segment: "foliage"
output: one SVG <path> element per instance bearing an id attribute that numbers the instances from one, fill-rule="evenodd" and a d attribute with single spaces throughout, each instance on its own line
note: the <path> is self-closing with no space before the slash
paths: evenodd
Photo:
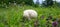
<path id="1" fill-rule="evenodd" d="M 33 3 L 33 1 L 31 0 L 0 0 L 0 5 L 2 2 L 8 4 L 10 3 L 8 2 L 12 3 L 16 2 L 18 4 L 22 4 L 24 1 L 25 4 L 32 5 Z"/>
<path id="2" fill-rule="evenodd" d="M 29 21 L 22 22 L 23 12 L 24 10 L 28 9 L 32 9 L 37 11 L 38 13 L 38 18 L 37 18 L 39 23 L 39 27 L 46 27 L 47 26 L 46 23 L 47 25 L 46 20 L 47 22 L 46 18 L 48 18 L 49 14 L 50 14 L 54 17 L 52 18 L 56 18 L 57 16 L 57 19 L 60 14 L 60 8 L 56 6 L 48 7 L 35 7 L 37 8 L 30 6 L 25 6 L 27 5 L 23 6 L 21 6 L 15 5 L 17 6 L 12 5 L 11 7 L 11 5 L 7 8 L 0 8 L 0 19 L 1 23 L 0 21 L 0 27 L 23 27 L 21 26 L 26 27 L 34 27 L 34 23 L 35 19 L 32 19 Z M 41 17 L 40 19 L 41 15 L 44 15 L 44 18 L 41 19 Z M 52 24 L 49 23 L 48 25 L 51 27 Z"/>

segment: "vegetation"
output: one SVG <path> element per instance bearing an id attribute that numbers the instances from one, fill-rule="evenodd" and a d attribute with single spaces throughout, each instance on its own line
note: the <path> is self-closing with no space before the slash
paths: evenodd
<path id="1" fill-rule="evenodd" d="M 0 0 L 0 4 L 5 3 L 8 5 L 10 1 L 10 3 L 14 3 L 14 2 L 18 4 L 23 4 L 23 3 L 28 5 L 32 5 L 33 4 L 33 0 Z"/>
<path id="2" fill-rule="evenodd" d="M 57 4 L 54 4 L 53 6 L 43 7 L 43 6 L 40 7 L 40 6 L 38 6 L 38 4 L 36 5 L 33 2 L 32 0 L 0 0 L 0 27 L 36 27 L 37 26 L 37 27 L 48 27 L 48 26 L 51 27 L 52 26 L 52 22 L 55 22 L 56 21 L 56 19 L 59 19 L 59 22 L 60 22 L 60 19 L 59 18 L 60 18 L 60 7 L 57 6 Z M 33 9 L 33 10 L 36 10 L 38 14 L 38 17 L 37 20 L 36 19 L 32 19 L 28 21 L 28 20 L 25 20 L 23 19 L 23 11 L 27 9 Z M 13 4 L 16 3 L 16 5 Z M 11 4 L 8 4 L 11 3 Z M 35 23 L 37 23 L 35 24 Z M 55 2 L 54 2 L 55 3 Z M 37 24 L 37 25 L 36 25 Z M 54 24 L 53 24 L 54 25 Z M 59 24 L 60 25 L 60 24 Z"/>
<path id="3" fill-rule="evenodd" d="M 9 5 L 9 7 L 5 8 L 1 8 L 0 6 L 0 27 L 34 27 L 34 21 L 37 19 L 32 19 L 29 21 L 27 21 L 23 22 L 23 18 L 22 14 L 23 16 L 23 11 L 27 9 L 32 9 L 37 11 L 38 13 L 38 18 L 37 18 L 39 23 L 39 27 L 47 27 L 46 23 L 47 24 L 46 22 L 48 20 L 46 20 L 50 14 L 52 17 L 53 18 L 60 18 L 59 15 L 60 17 L 60 8 L 58 6 L 46 7 L 38 7 L 28 6 L 24 5 L 24 6 L 13 5 Z M 49 24 L 48 25 L 51 27 L 52 25 L 52 23 L 51 23 Z M 43 18 L 41 17 L 43 14 L 44 17 Z M 50 22 L 52 22 L 51 20 Z"/>

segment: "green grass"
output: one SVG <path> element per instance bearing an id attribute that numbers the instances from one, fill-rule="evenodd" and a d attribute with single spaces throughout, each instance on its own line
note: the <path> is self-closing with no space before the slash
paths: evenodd
<path id="1" fill-rule="evenodd" d="M 60 8 L 56 6 L 48 7 L 39 7 L 27 6 L 19 6 L 15 5 L 17 6 L 12 5 L 14 6 L 10 6 L 7 8 L 0 8 L 0 27 L 6 27 L 4 26 L 9 27 L 24 27 L 22 26 L 27 27 L 28 27 L 32 26 L 30 27 L 34 27 L 33 23 L 34 25 L 34 20 L 33 19 L 30 21 L 29 22 L 27 21 L 23 24 L 24 23 L 20 21 L 22 21 L 23 14 L 23 11 L 27 9 L 31 9 L 36 10 L 38 14 L 38 18 L 37 18 L 39 22 L 39 27 L 46 27 L 47 26 L 46 23 L 46 19 L 49 15 L 50 13 L 53 17 L 54 18 L 58 18 L 60 14 Z M 43 15 L 46 17 L 43 19 L 41 19 L 40 16 Z M 50 24 L 49 24 L 50 26 L 52 25 Z M 30 25 L 30 26 L 29 26 L 29 25 Z"/>

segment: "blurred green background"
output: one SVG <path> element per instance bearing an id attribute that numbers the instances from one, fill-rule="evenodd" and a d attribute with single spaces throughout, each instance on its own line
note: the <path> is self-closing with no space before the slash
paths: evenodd
<path id="1" fill-rule="evenodd" d="M 52 23 L 53 21 L 52 21 L 55 18 L 55 19 L 59 19 L 60 18 L 60 8 L 56 2 L 54 2 L 52 6 L 47 6 L 46 8 L 45 6 L 39 6 L 39 4 L 34 4 L 32 0 L 0 0 L 0 27 L 34 27 L 34 21 L 35 21 L 35 19 L 31 19 L 30 21 L 25 21 L 25 22 L 23 22 L 23 11 L 28 9 L 33 9 L 33 10 L 36 10 L 38 14 L 38 18 L 37 19 L 38 19 L 38 23 L 40 24 L 37 27 L 47 27 L 49 25 L 49 27 L 52 27 Z M 49 18 L 49 16 L 52 16 L 52 20 L 49 20 L 50 23 L 47 23 L 48 20 L 45 19 Z M 41 17 L 43 15 L 44 17 L 43 18 Z M 15 1 L 15 2 L 14 1 Z M 15 3 L 15 4 L 14 4 Z"/>

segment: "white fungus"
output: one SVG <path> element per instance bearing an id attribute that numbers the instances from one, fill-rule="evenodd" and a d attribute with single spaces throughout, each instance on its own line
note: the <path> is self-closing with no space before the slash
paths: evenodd
<path id="1" fill-rule="evenodd" d="M 32 18 L 37 18 L 38 15 L 36 11 L 34 10 L 25 10 L 23 13 L 23 17 L 29 18 L 27 19 L 30 20 Z"/>

